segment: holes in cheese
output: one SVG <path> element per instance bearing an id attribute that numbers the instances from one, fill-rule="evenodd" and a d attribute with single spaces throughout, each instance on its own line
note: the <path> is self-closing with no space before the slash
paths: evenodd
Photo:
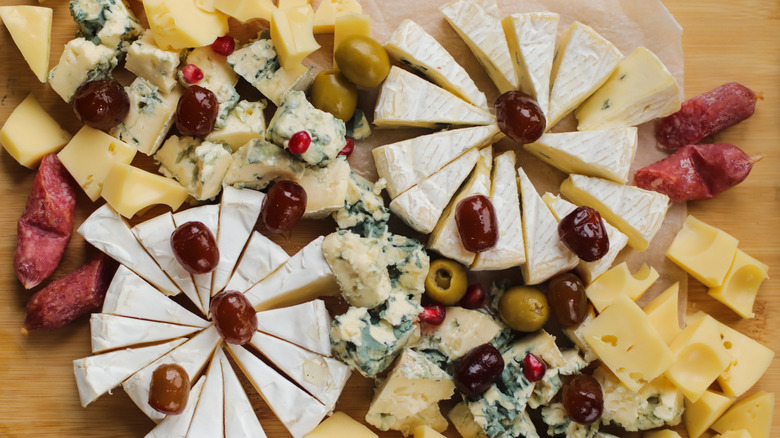
<path id="1" fill-rule="evenodd" d="M 725 277 L 721 286 L 711 288 L 708 292 L 711 296 L 727 306 L 744 318 L 751 318 L 755 316 L 752 309 L 758 290 L 763 281 L 768 278 L 768 266 L 743 252 L 737 249 L 731 266 Z"/>
<path id="2" fill-rule="evenodd" d="M 589 299 L 593 304 L 597 311 L 601 312 L 607 307 L 620 295 L 625 295 L 635 301 L 644 294 L 659 277 L 659 275 L 655 269 L 645 264 L 634 274 L 630 273 L 627 263 L 623 262 L 608 271 L 598 278 L 587 287 L 585 291 Z"/>
<path id="3" fill-rule="evenodd" d="M 689 215 L 684 222 L 683 227 L 677 235 L 667 251 L 667 256 L 679 266 L 702 283 L 709 287 L 716 287 L 722 285 L 737 250 L 738 240 L 732 236 Z"/>

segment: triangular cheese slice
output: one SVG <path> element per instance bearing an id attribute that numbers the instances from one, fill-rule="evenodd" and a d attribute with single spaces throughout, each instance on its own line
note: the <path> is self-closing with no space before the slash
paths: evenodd
<path id="1" fill-rule="evenodd" d="M 572 269 L 578 264 L 579 258 L 563 244 L 558 235 L 558 221 L 539 195 L 522 168 L 518 168 L 518 172 L 523 216 L 522 224 L 526 248 L 527 261 L 521 268 L 525 283 L 531 285 L 539 284 L 551 278 L 555 275 Z"/>
<path id="2" fill-rule="evenodd" d="M 550 97 L 550 107 L 547 119 L 547 129 L 551 128 L 560 120 L 576 108 L 608 79 L 623 57 L 619 50 L 612 44 L 590 27 L 579 22 L 575 21 L 561 37 L 556 48 L 556 56 L 551 74 L 552 82 Z"/>
<path id="3" fill-rule="evenodd" d="M 772 422 L 774 417 L 775 405 L 775 392 L 759 391 L 739 401 L 728 410 L 713 424 L 711 428 L 720 433 L 725 433 L 730 430 L 738 430 L 743 429 L 747 431 L 752 438 L 769 438 L 772 434 Z"/>
<path id="4" fill-rule="evenodd" d="M 103 305 L 102 312 L 104 313 L 161 322 L 199 327 L 207 327 L 208 323 L 163 294 L 134 273 L 124 266 L 119 266 L 109 287 Z"/>
<path id="5" fill-rule="evenodd" d="M 661 227 L 670 204 L 668 196 L 657 192 L 645 190 L 634 186 L 627 186 L 602 179 L 589 177 L 581 175 L 571 175 L 561 184 L 561 193 L 574 203 L 578 205 L 587 205 L 599 211 L 602 217 L 628 236 L 628 244 L 638 251 L 643 251 L 648 248 L 650 242 Z"/>
<path id="6" fill-rule="evenodd" d="M 444 48 L 441 44 L 420 26 L 411 20 L 405 19 L 393 33 L 385 45 L 387 52 L 401 63 L 410 67 L 441 87 L 470 103 L 484 109 L 488 108 L 485 94 L 479 90 L 468 74 Z"/>
<path id="7" fill-rule="evenodd" d="M 506 38 L 500 20 L 497 16 L 492 15 L 476 2 L 469 0 L 457 0 L 440 8 L 446 19 L 471 50 L 475 56 L 485 69 L 491 79 L 501 93 L 518 89 L 518 81 L 514 69 Z"/>
<path id="8" fill-rule="evenodd" d="M 444 211 L 429 238 L 427 247 L 446 257 L 459 262 L 465 266 L 469 266 L 475 258 L 475 253 L 466 250 L 463 246 L 455 219 L 456 207 L 460 201 L 469 196 L 479 194 L 489 197 L 491 185 L 490 176 L 493 162 L 492 147 L 488 147 L 480 150 L 480 156 L 469 179 L 452 200 Z"/>
<path id="9" fill-rule="evenodd" d="M 239 366 L 252 384 L 294 438 L 301 438 L 314 429 L 329 412 L 330 410 L 316 399 L 279 374 L 243 347 L 227 344 L 229 350 Z"/>
<path id="10" fill-rule="evenodd" d="M 387 182 L 386 188 L 392 200 L 402 193 L 437 171 L 470 149 L 483 147 L 493 143 L 503 136 L 496 124 L 452 130 L 447 130 L 406 140 L 375 148 L 372 152 L 379 176 Z"/>
<path id="11" fill-rule="evenodd" d="M 218 347 L 212 358 L 207 372 L 203 389 L 186 436 L 188 438 L 215 438 L 224 436 L 224 406 L 225 402 L 224 391 L 224 385 L 222 365 L 222 359 L 224 355 L 221 347 Z"/>
<path id="12" fill-rule="evenodd" d="M 206 378 L 202 375 L 191 389 L 184 411 L 177 415 L 169 415 L 145 436 L 145 438 L 160 438 L 185 437 L 192 421 L 193 416 L 201 395 Z"/>
<path id="13" fill-rule="evenodd" d="M 390 71 L 382 86 L 375 110 L 374 123 L 377 127 L 411 127 L 440 128 L 447 125 L 484 125 L 495 123 L 495 117 L 486 110 L 467 103 L 450 92 L 398 67 L 393 66 Z"/>
<path id="14" fill-rule="evenodd" d="M 417 231 L 428 234 L 432 231 L 450 200 L 462 183 L 466 179 L 478 160 L 480 155 L 477 149 L 470 149 L 469 151 L 434 174 L 425 179 L 393 200 L 388 207 L 408 225 Z"/>
<path id="15" fill-rule="evenodd" d="M 91 315 L 90 322 L 92 353 L 98 353 L 109 350 L 144 344 L 149 344 L 187 336 L 201 329 L 197 327 L 151 321 L 103 313 L 96 313 Z"/>
<path id="16" fill-rule="evenodd" d="M 535 99 L 546 116 L 549 111 L 550 80 L 555 51 L 555 47 L 559 17 L 558 13 L 546 12 L 534 12 L 530 13 L 509 15 L 502 20 L 503 28 L 506 36 L 514 67 L 519 83 L 519 89 Z"/>
<path id="17" fill-rule="evenodd" d="M 214 204 L 210 205 L 204 205 L 181 211 L 173 215 L 173 218 L 177 228 L 188 222 L 193 221 L 201 222 L 209 229 L 216 240 L 218 235 L 219 213 L 219 205 Z M 211 294 L 211 287 L 213 272 L 202 274 L 192 274 L 193 281 L 195 283 L 204 313 L 208 316 Z"/>
<path id="18" fill-rule="evenodd" d="M 471 0 L 475 3 L 482 7 L 486 13 L 487 13 L 491 16 L 496 18 L 500 18 L 500 13 L 497 2 L 496 0 Z"/>
<path id="19" fill-rule="evenodd" d="M 47 78 L 50 59 L 51 33 L 53 13 L 52 9 L 47 7 L 27 6 L 5 6 L 0 8 L 0 18 L 5 25 L 23 56 L 33 72 L 41 83 L 45 83 Z"/>
<path id="20" fill-rule="evenodd" d="M 260 423 L 252 405 L 243 388 L 236 374 L 233 370 L 225 355 L 221 353 L 220 358 L 222 368 L 225 400 L 224 415 L 225 437 L 231 438 L 236 437 L 259 438 L 265 438 L 266 435 Z"/>
<path id="21" fill-rule="evenodd" d="M 291 257 L 278 245 L 257 231 L 253 231 L 245 250 L 241 257 L 239 262 L 227 285 L 224 290 L 233 290 L 244 292 L 265 278 L 283 264 Z"/>
<path id="22" fill-rule="evenodd" d="M 139 348 L 130 348 L 75 360 L 73 364 L 76 381 L 82 406 L 85 407 L 102 395 L 120 384 L 135 373 L 183 343 L 185 339 L 177 339 L 167 343 Z"/>
<path id="23" fill-rule="evenodd" d="M 556 133 L 546 133 L 535 142 L 522 146 L 543 161 L 564 172 L 604 178 L 624 184 L 627 182 L 631 165 L 634 159 L 638 142 L 638 132 L 636 128 L 630 127 L 610 130 Z"/>
<path id="24" fill-rule="evenodd" d="M 257 313 L 258 330 L 322 355 L 331 356 L 330 332 L 331 318 L 322 300 L 313 300 L 295 306 L 265 311 Z"/>
<path id="25" fill-rule="evenodd" d="M 494 162 L 490 196 L 498 221 L 498 240 L 495 247 L 479 253 L 471 267 L 472 271 L 500 270 L 521 265 L 526 262 L 525 245 L 523 237 L 520 203 L 516 177 L 516 159 L 514 151 L 507 151 L 496 157 Z"/>
<path id="26" fill-rule="evenodd" d="M 87 241 L 98 249 L 105 253 L 133 271 L 154 285 L 166 295 L 176 295 L 182 291 L 170 280 L 136 238 L 123 218 L 106 203 L 89 216 L 78 229 L 78 233 Z"/>

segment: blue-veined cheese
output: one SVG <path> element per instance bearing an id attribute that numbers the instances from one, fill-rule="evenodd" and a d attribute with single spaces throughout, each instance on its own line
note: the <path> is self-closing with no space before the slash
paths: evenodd
<path id="1" fill-rule="evenodd" d="M 153 155 L 161 145 L 172 125 L 181 93 L 181 89 L 175 88 L 169 93 L 163 93 L 153 84 L 141 77 L 137 77 L 130 86 L 125 87 L 130 103 L 130 110 L 126 118 L 119 124 L 109 131 L 113 135 L 129 145 L 133 146 L 141 152 L 147 155 Z"/>
<path id="2" fill-rule="evenodd" d="M 328 216 L 342 208 L 346 199 L 351 171 L 349 163 L 345 157 L 336 159 L 325 167 L 307 167 L 298 183 L 303 187 L 307 194 L 307 200 L 303 218 L 322 219 Z"/>
<path id="3" fill-rule="evenodd" d="M 115 51 L 126 51 L 129 43 L 139 35 L 143 28 L 128 5 L 124 0 L 71 0 L 69 6 L 71 15 L 80 28 L 80 35 L 96 44 L 101 44 Z"/>
<path id="4" fill-rule="evenodd" d="M 565 436 L 568 438 L 597 438 L 601 437 L 605 438 L 612 435 L 602 434 L 598 432 L 600 422 L 595 422 L 585 426 L 572 421 L 567 415 L 562 402 L 557 402 L 541 408 L 541 413 L 543 422 L 548 425 L 547 433 L 552 436 Z"/>
<path id="5" fill-rule="evenodd" d="M 242 146 L 254 139 L 265 140 L 265 133 L 266 125 L 263 111 L 267 105 L 264 100 L 253 102 L 241 100 L 236 105 L 227 115 L 224 125 L 208 134 L 205 139 L 208 141 L 226 144 L 235 152 Z"/>
<path id="6" fill-rule="evenodd" d="M 382 178 L 374 184 L 354 172 L 350 173 L 344 207 L 331 214 L 340 229 L 347 229 L 365 237 L 382 237 L 387 231 L 387 223 L 390 218 L 389 210 L 385 207 L 381 192 L 384 188 L 385 182 Z"/>
<path id="7" fill-rule="evenodd" d="M 358 108 L 356 108 L 352 118 L 346 125 L 346 135 L 353 138 L 355 140 L 363 140 L 369 137 L 372 133 L 370 125 L 364 112 Z"/>
<path id="8" fill-rule="evenodd" d="M 154 158 L 160 165 L 159 169 L 162 174 L 168 177 L 177 179 L 193 197 L 199 200 L 213 199 L 221 192 L 223 180 L 232 162 L 230 147 L 190 137 L 170 136 L 155 154 Z"/>
<path id="9" fill-rule="evenodd" d="M 66 44 L 58 63 L 48 74 L 48 81 L 53 90 L 64 99 L 66 103 L 70 103 L 77 89 L 84 83 L 89 81 L 107 78 L 116 66 L 118 62 L 114 50 L 102 45 L 96 44 L 84 38 L 76 38 Z"/>
<path id="10" fill-rule="evenodd" d="M 184 63 L 198 66 L 203 74 L 203 78 L 196 84 L 211 91 L 216 95 L 219 106 L 214 128 L 219 129 L 224 127 L 229 113 L 237 104 L 240 97 L 234 86 L 238 83 L 238 76 L 233 70 L 224 57 L 215 53 L 210 46 L 196 47 L 188 54 Z M 187 79 L 179 81 L 183 84 L 188 85 Z"/>
<path id="11" fill-rule="evenodd" d="M 426 325 L 421 330 L 421 338 L 412 348 L 419 351 L 435 350 L 441 353 L 450 361 L 456 361 L 474 348 L 493 340 L 503 328 L 499 323 L 485 313 L 475 310 L 466 309 L 461 307 L 452 306 L 447 308 L 444 321 L 438 326 Z"/>
<path id="12" fill-rule="evenodd" d="M 169 93 L 173 90 L 177 83 L 176 74 L 180 61 L 179 51 L 165 50 L 158 47 L 151 31 L 146 31 L 136 40 L 128 46 L 125 62 L 125 68 L 140 77 L 144 78 L 165 93 Z"/>
<path id="13" fill-rule="evenodd" d="M 300 161 L 296 160 L 284 149 L 264 140 L 254 139 L 242 146 L 232 156 L 232 162 L 224 177 L 224 184 L 230 186 L 260 190 L 265 188 L 274 181 L 282 179 L 297 181 L 304 175 L 305 167 Z"/>
<path id="14" fill-rule="evenodd" d="M 401 294 L 414 297 L 415 305 L 419 304 L 419 299 L 424 290 L 424 282 L 429 270 L 430 259 L 420 242 L 412 238 L 396 234 L 386 233 L 382 237 L 384 257 L 387 265 L 392 288 L 396 296 Z M 401 318 L 389 317 L 387 318 L 395 324 Z M 393 293 L 389 299 L 394 299 Z"/>
<path id="15" fill-rule="evenodd" d="M 323 241 L 322 248 L 324 256 L 335 276 L 344 298 L 350 305 L 360 307 L 373 308 L 383 303 L 388 298 L 391 288 L 390 279 L 383 256 L 383 247 L 379 238 L 363 237 L 345 230 L 329 234 Z"/>

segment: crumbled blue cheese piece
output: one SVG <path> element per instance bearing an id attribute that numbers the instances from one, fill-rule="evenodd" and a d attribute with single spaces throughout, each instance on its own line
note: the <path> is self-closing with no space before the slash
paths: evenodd
<path id="1" fill-rule="evenodd" d="M 225 175 L 224 184 L 240 188 L 250 188 L 260 190 L 265 188 L 272 182 L 280 179 L 299 180 L 303 175 L 305 166 L 297 160 L 293 159 L 289 153 L 281 148 L 264 140 L 255 139 L 240 147 L 232 156 L 232 162 Z"/>
<path id="2" fill-rule="evenodd" d="M 95 44 L 101 44 L 115 51 L 124 52 L 131 41 L 139 35 L 143 28 L 124 0 L 72 0 L 69 4 L 71 15 L 80 28 L 79 35 L 91 41 Z"/>
<path id="3" fill-rule="evenodd" d="M 384 255 L 392 287 L 394 291 L 414 296 L 418 302 L 424 290 L 424 283 L 428 273 L 430 264 L 430 259 L 421 243 L 415 239 L 400 235 L 387 233 L 382 237 Z"/>
<path id="4" fill-rule="evenodd" d="M 548 367 L 542 379 L 536 383 L 533 393 L 528 402 L 528 406 L 533 409 L 549 404 L 564 384 L 561 376 L 573 375 L 585 368 L 589 363 L 580 357 L 579 352 L 575 349 L 562 351 L 560 353 L 564 360 L 564 364 L 557 367 Z"/>
<path id="5" fill-rule="evenodd" d="M 231 67 L 226 61 L 225 58 L 213 52 L 209 46 L 196 48 L 187 54 L 185 64 L 193 64 L 200 68 L 203 73 L 203 79 L 196 84 L 212 91 L 215 95 L 219 104 L 219 108 L 217 118 L 214 127 L 216 129 L 220 129 L 225 126 L 227 117 L 230 112 L 237 104 L 240 97 L 234 86 L 238 83 L 238 77 Z M 189 84 L 183 79 L 179 81 L 185 85 Z"/>
<path id="6" fill-rule="evenodd" d="M 171 136 L 163 145 L 154 156 L 160 165 L 159 169 L 162 174 L 168 177 L 177 179 L 193 197 L 199 200 L 213 199 L 221 192 L 223 179 L 232 161 L 229 147 L 189 137 L 183 137 Z"/>
<path id="7" fill-rule="evenodd" d="M 151 31 L 145 31 L 141 37 L 128 46 L 125 62 L 125 68 L 140 77 L 144 78 L 157 87 L 164 93 L 170 93 L 177 84 L 176 74 L 180 61 L 180 55 L 178 51 L 162 50 L 157 46 Z"/>
<path id="8" fill-rule="evenodd" d="M 363 140 L 369 137 L 372 132 L 370 125 L 364 112 L 360 109 L 356 109 L 351 120 L 346 124 L 346 135 L 356 140 Z"/>
<path id="9" fill-rule="evenodd" d="M 206 138 L 207 141 L 222 143 L 230 146 L 234 152 L 251 140 L 258 139 L 264 140 L 266 126 L 264 114 L 263 112 L 267 105 L 264 100 L 255 102 L 241 100 L 228 114 L 223 126 L 211 132 Z"/>
<path id="10" fill-rule="evenodd" d="M 325 167 L 315 167 L 307 166 L 299 183 L 305 190 L 307 195 L 306 209 L 302 218 L 323 219 L 342 208 L 346 199 L 349 184 L 351 169 L 346 157 L 341 156 Z"/>
<path id="11" fill-rule="evenodd" d="M 161 145 L 173 122 L 181 92 L 181 88 L 176 88 L 170 93 L 163 93 L 154 85 L 139 75 L 125 90 L 128 94 L 130 105 L 130 111 L 124 121 L 110 130 L 111 134 L 128 144 L 135 147 L 141 152 L 147 155 L 153 155 Z"/>
<path id="12" fill-rule="evenodd" d="M 455 361 L 478 346 L 489 342 L 499 334 L 503 327 L 488 315 L 482 312 L 453 306 L 447 308 L 446 316 L 442 324 L 437 326 L 427 325 L 422 328 L 421 340 L 413 348 L 419 351 L 433 350 L 439 352 L 449 362 Z"/>
<path id="13" fill-rule="evenodd" d="M 549 406 L 544 407 L 541 409 L 543 422 L 549 426 L 547 432 L 549 435 L 564 436 L 568 438 L 594 438 L 601 437 L 605 438 L 609 435 L 599 433 L 599 423 L 597 422 L 587 425 L 581 425 L 573 421 L 567 416 L 562 403 L 554 403 Z"/>
<path id="14" fill-rule="evenodd" d="M 326 236 L 322 246 L 323 253 L 340 286 L 344 298 L 350 305 L 369 308 L 373 308 L 385 302 L 390 295 L 391 287 L 390 279 L 383 252 L 383 246 L 380 239 L 371 237 L 364 238 L 356 234 L 345 230 L 341 230 Z"/>
<path id="15" fill-rule="evenodd" d="M 385 207 L 381 192 L 384 187 L 384 180 L 380 180 L 376 183 L 372 183 L 351 171 L 344 207 L 333 213 L 333 217 L 340 229 L 347 229 L 365 237 L 381 237 L 387 232 L 387 223 L 390 217 L 389 210 Z"/>
<path id="16" fill-rule="evenodd" d="M 95 43 L 83 38 L 76 38 L 67 43 L 57 65 L 48 73 L 48 81 L 53 90 L 63 98 L 65 102 L 70 103 L 76 91 L 83 83 L 94 80 L 108 78 L 116 66 L 118 61 L 115 55 L 115 51 L 105 46 Z"/>

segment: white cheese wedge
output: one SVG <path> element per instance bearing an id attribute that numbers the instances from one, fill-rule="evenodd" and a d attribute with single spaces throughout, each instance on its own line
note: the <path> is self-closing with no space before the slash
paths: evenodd
<path id="1" fill-rule="evenodd" d="M 499 17 L 489 14 L 479 3 L 469 0 L 457 0 L 440 8 L 446 19 L 468 46 L 485 69 L 491 79 L 501 93 L 518 89 L 518 81 L 514 69 L 507 41 Z"/>
<path id="2" fill-rule="evenodd" d="M 257 231 L 253 231 L 249 241 L 244 251 L 234 272 L 225 288 L 227 290 L 235 290 L 244 292 L 265 278 L 283 264 L 291 257 L 278 245 Z"/>
<path id="3" fill-rule="evenodd" d="M 437 171 L 470 149 L 485 147 L 499 140 L 503 135 L 496 124 L 480 126 L 451 130 L 446 130 L 378 147 L 372 150 L 374 159 L 379 176 L 387 182 L 386 188 L 391 198 L 395 198 L 402 193 Z"/>
<path id="4" fill-rule="evenodd" d="M 492 147 L 481 149 L 479 158 L 469 179 L 450 202 L 430 235 L 427 247 L 446 257 L 459 262 L 465 266 L 470 266 L 475 258 L 476 254 L 465 249 L 462 242 L 455 219 L 455 215 L 457 204 L 466 197 L 479 194 L 488 197 L 490 196 L 491 184 L 490 176 L 493 163 Z"/>
<path id="5" fill-rule="evenodd" d="M 175 363 L 179 365 L 186 371 L 188 376 L 198 376 L 211 358 L 215 350 L 222 340 L 215 327 L 211 326 L 145 367 L 122 383 L 123 388 L 128 395 L 147 416 L 158 423 L 166 416 L 152 407 L 148 404 L 151 379 L 154 371 L 159 365 L 171 363 Z"/>
<path id="6" fill-rule="evenodd" d="M 599 260 L 592 262 L 579 261 L 576 270 L 585 284 L 589 284 L 608 270 L 609 270 L 618 255 L 628 242 L 628 237 L 602 218 L 602 221 L 606 229 L 609 242 L 609 248 L 606 254 Z M 570 213 L 575 210 L 577 206 L 561 198 L 550 193 L 546 193 L 541 197 L 547 205 L 552 211 L 556 218 L 559 222 Z"/>
<path id="7" fill-rule="evenodd" d="M 325 238 L 321 236 L 308 244 L 264 280 L 256 284 L 246 292 L 246 296 L 257 311 L 297 304 L 325 295 L 336 295 L 340 291 L 333 274 L 322 252 L 322 243 Z"/>
<path id="8" fill-rule="evenodd" d="M 200 330 L 200 327 L 189 326 L 152 321 L 103 313 L 96 313 L 91 315 L 90 322 L 92 352 L 95 353 L 142 344 L 149 344 L 187 336 Z"/>
<path id="9" fill-rule="evenodd" d="M 214 205 L 204 205 L 177 212 L 172 216 L 177 228 L 188 222 L 195 221 L 203 223 L 210 231 L 215 240 L 217 240 L 219 224 L 219 215 L 220 205 L 212 204 Z M 213 271 L 205 274 L 192 274 L 193 281 L 195 283 L 204 313 L 208 316 L 210 299 L 212 295 L 211 290 Z"/>
<path id="10" fill-rule="evenodd" d="M 31 6 L 2 6 L 0 10 L 0 18 L 12 37 L 16 45 L 33 72 L 41 83 L 46 82 L 50 58 L 51 32 L 53 13 L 52 8 Z"/>
<path id="11" fill-rule="evenodd" d="M 230 438 L 265 438 L 266 435 L 260 423 L 252 405 L 243 388 L 236 374 L 233 370 L 227 358 L 224 354 L 220 354 L 220 358 L 224 385 L 224 396 L 225 400 L 224 413 L 224 427 L 225 437 Z"/>
<path id="12" fill-rule="evenodd" d="M 519 195 L 517 184 L 515 163 L 517 162 L 514 151 L 508 151 L 496 157 L 494 162 L 490 196 L 496 215 L 498 224 L 498 240 L 495 247 L 479 253 L 471 266 L 472 271 L 499 270 L 522 265 L 526 260 Z"/>
<path id="13" fill-rule="evenodd" d="M 551 74 L 552 82 L 550 97 L 550 107 L 547 119 L 547 128 L 549 129 L 578 106 L 606 81 L 617 66 L 623 56 L 613 44 L 605 39 L 590 27 L 579 22 L 575 21 L 559 40 L 556 50 L 557 55 L 554 61 Z"/>
<path id="14" fill-rule="evenodd" d="M 150 255 L 146 251 L 134 236 L 124 219 L 107 204 L 100 207 L 87 218 L 77 230 L 84 239 L 94 246 L 130 269 L 151 283 L 167 295 L 177 295 L 181 291 L 161 269 Z"/>
<path id="15" fill-rule="evenodd" d="M 637 128 L 630 127 L 615 129 L 581 132 L 546 133 L 535 142 L 522 146 L 543 161 L 566 173 L 600 177 L 625 184 L 628 179 L 631 164 L 634 159 L 638 143 Z"/>
<path id="16" fill-rule="evenodd" d="M 644 47 L 637 47 L 617 68 L 607 81 L 574 112 L 579 122 L 577 129 L 581 131 L 616 128 L 627 126 L 636 126 L 651 120 L 667 116 L 678 111 L 681 106 L 680 93 L 676 79 L 667 69 L 654 53 Z"/>
<path id="17" fill-rule="evenodd" d="M 639 251 L 644 251 L 660 228 L 664 220 L 666 212 L 670 204 L 668 196 L 657 192 L 645 190 L 634 186 L 626 186 L 598 178 L 594 178 L 580 175 L 571 175 L 561 184 L 561 193 L 577 205 L 587 205 L 599 211 L 602 217 L 628 236 L 628 245 Z"/>
<path id="18" fill-rule="evenodd" d="M 188 431 L 186 437 L 189 438 L 213 438 L 224 437 L 224 406 L 226 401 L 224 397 L 224 385 L 222 365 L 222 359 L 225 357 L 221 347 L 218 347 L 211 360 L 206 376 L 204 385 Z"/>
<path id="19" fill-rule="evenodd" d="M 274 336 L 324 356 L 331 356 L 331 348 L 329 331 L 331 326 L 331 318 L 322 300 L 312 300 L 299 305 L 283 308 L 257 312 L 258 330 Z"/>
<path id="20" fill-rule="evenodd" d="M 495 117 L 486 110 L 470 104 L 448 91 L 394 65 L 382 86 L 375 110 L 374 123 L 377 127 L 422 127 L 433 128 L 451 125 L 484 125 L 495 123 Z"/>
<path id="21" fill-rule="evenodd" d="M 507 40 L 520 90 L 533 97 L 537 102 L 545 115 L 549 112 L 550 79 L 555 52 L 555 46 L 558 26 L 560 18 L 557 13 L 547 12 L 535 12 L 509 15 L 501 21 Z"/>
<path id="22" fill-rule="evenodd" d="M 243 347 L 227 344 L 228 349 L 246 376 L 294 438 L 301 438 L 315 428 L 329 412 L 329 408 L 285 378 Z"/>
<path id="23" fill-rule="evenodd" d="M 479 90 L 466 71 L 446 50 L 438 41 L 412 20 L 404 19 L 385 44 L 385 47 L 389 54 L 401 63 L 413 69 L 441 87 L 470 103 L 484 109 L 488 108 L 485 94 Z"/>
<path id="24" fill-rule="evenodd" d="M 298 182 L 304 189 L 307 195 L 306 208 L 303 215 L 303 219 L 322 219 L 343 207 L 347 194 L 350 170 L 349 161 L 340 157 L 333 161 L 325 167 L 315 167 L 307 166 L 301 178 Z"/>
<path id="25" fill-rule="evenodd" d="M 472 149 L 440 170 L 422 181 L 393 200 L 388 207 L 409 226 L 422 233 L 431 233 L 453 195 L 472 170 L 479 158 L 480 153 L 476 149 Z"/>
<path id="26" fill-rule="evenodd" d="M 145 436 L 145 438 L 158 438 L 185 437 L 192 421 L 193 416 L 201 395 L 205 380 L 205 376 L 201 376 L 191 389 L 185 408 L 179 415 L 169 415 Z"/>
<path id="27" fill-rule="evenodd" d="M 74 372 L 82 406 L 85 407 L 102 395 L 119 385 L 133 374 L 172 350 L 183 343 L 184 339 L 177 339 L 167 343 L 139 348 L 130 348 L 79 359 L 73 362 Z"/>
<path id="28" fill-rule="evenodd" d="M 579 263 L 579 258 L 563 244 L 558 235 L 558 221 L 537 192 L 532 183 L 523 170 L 519 167 L 518 171 L 523 217 L 522 223 L 526 249 L 527 262 L 521 268 L 525 283 L 531 285 L 542 283 L 557 274 L 573 269 Z"/>
<path id="29" fill-rule="evenodd" d="M 114 276 L 106 294 L 102 310 L 103 313 L 168 323 L 198 327 L 207 327 L 208 323 L 163 294 L 126 267 L 122 265 L 118 269 Z"/>

